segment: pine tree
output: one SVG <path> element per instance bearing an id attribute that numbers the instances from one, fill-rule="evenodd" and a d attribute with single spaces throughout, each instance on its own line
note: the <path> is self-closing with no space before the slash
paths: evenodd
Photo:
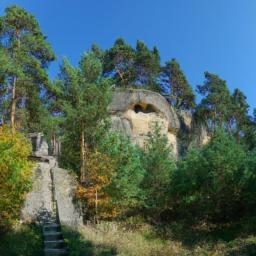
<path id="1" fill-rule="evenodd" d="M 198 91 L 203 97 L 200 103 L 197 108 L 197 114 L 200 118 L 205 120 L 208 122 L 209 128 L 215 130 L 217 126 L 224 127 L 224 126 L 229 118 L 229 110 L 231 106 L 231 97 L 227 86 L 225 81 L 220 78 L 216 75 L 205 71 L 205 81 L 203 85 L 198 85 L 197 88 Z"/>
<path id="2" fill-rule="evenodd" d="M 240 143 L 240 138 L 242 132 L 243 134 L 243 131 L 249 120 L 248 121 L 249 117 L 248 114 L 249 106 L 246 100 L 246 96 L 240 90 L 236 88 L 233 93 L 231 97 L 231 102 L 230 115 L 229 130 L 233 129 L 238 143 Z"/>
<path id="3" fill-rule="evenodd" d="M 136 70 L 136 83 L 157 91 L 161 91 L 161 89 L 158 83 L 157 82 L 157 78 L 159 74 L 160 70 L 160 58 L 158 49 L 155 46 L 151 52 L 146 45 L 141 41 L 138 40 L 136 46 L 136 60 L 135 64 Z"/>
<path id="4" fill-rule="evenodd" d="M 34 17 L 25 10 L 17 6 L 13 6 L 6 8 L 4 16 L 0 18 L 0 34 L 1 40 L 0 42 L 1 46 L 5 48 L 8 54 L 9 64 L 10 66 L 6 75 L 7 77 L 2 85 L 2 86 L 8 90 L 10 106 L 10 124 L 14 132 L 15 129 L 16 109 L 18 105 L 24 106 L 31 99 L 39 98 L 40 89 L 44 88 L 47 89 L 49 83 L 46 71 L 49 63 L 54 59 L 54 55 L 50 46 L 46 41 L 46 37 L 42 33 L 38 23 Z"/>
<path id="5" fill-rule="evenodd" d="M 104 60 L 104 51 L 95 43 L 93 43 L 91 47 L 91 51 L 93 52 L 95 56 L 103 62 Z"/>
<path id="6" fill-rule="evenodd" d="M 119 86 L 125 87 L 133 84 L 135 77 L 134 62 L 135 64 L 135 53 L 132 47 L 126 44 L 124 40 L 120 38 L 115 41 L 115 42 L 114 46 L 108 50 L 106 51 L 104 59 L 104 73 L 112 74 L 110 75 L 113 76 L 115 83 Z"/>
<path id="7" fill-rule="evenodd" d="M 186 110 L 193 109 L 195 106 L 195 96 L 192 88 L 189 84 L 183 72 L 180 67 L 179 63 L 174 59 L 170 61 L 166 62 L 165 66 L 163 68 L 163 74 L 165 78 L 164 81 L 168 86 L 170 91 L 171 99 L 171 103 L 175 108 L 180 109 L 188 109 Z"/>
<path id="8" fill-rule="evenodd" d="M 65 117 L 64 130 L 66 141 L 63 146 L 67 145 L 69 147 L 63 150 L 67 150 L 67 154 L 74 154 L 73 159 L 77 154 L 74 152 L 80 152 L 80 158 L 78 161 L 80 164 L 80 171 L 82 175 L 85 170 L 86 150 L 95 146 L 97 133 L 98 129 L 104 124 L 104 120 L 108 117 L 107 107 L 110 100 L 109 81 L 101 78 L 102 72 L 102 65 L 99 59 L 91 52 L 84 54 L 81 59 L 77 68 L 71 66 L 67 59 L 65 59 L 61 68 L 60 80 L 56 81 L 56 86 L 59 88 L 58 95 L 60 107 L 64 113 Z M 80 149 L 76 146 L 80 145 Z"/>
<path id="9" fill-rule="evenodd" d="M 142 185 L 145 195 L 145 206 L 147 214 L 148 214 L 155 219 L 159 219 L 161 214 L 168 208 L 168 195 L 169 187 L 171 183 L 171 177 L 176 167 L 174 158 L 171 154 L 171 149 L 168 144 L 167 138 L 160 133 L 159 127 L 156 126 L 153 133 L 148 135 L 151 135 L 145 145 L 145 153 L 143 159 L 143 165 L 146 171 L 144 179 Z"/>

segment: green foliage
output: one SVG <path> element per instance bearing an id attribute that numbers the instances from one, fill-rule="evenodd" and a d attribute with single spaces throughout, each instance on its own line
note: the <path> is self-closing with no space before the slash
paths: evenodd
<path id="1" fill-rule="evenodd" d="M 4 69 L 5 75 L 0 84 L 0 91 L 5 91 L 3 100 L 9 103 L 9 109 L 4 112 L 5 118 L 12 118 L 20 120 L 24 117 L 23 116 L 17 116 L 15 109 L 16 107 L 25 109 L 29 118 L 28 126 L 32 125 L 31 121 L 36 122 L 40 122 L 40 118 L 35 117 L 38 108 L 42 107 L 42 102 L 40 98 L 40 93 L 49 88 L 49 82 L 46 70 L 50 62 L 55 58 L 52 50 L 50 46 L 46 41 L 44 36 L 41 31 L 38 23 L 35 18 L 24 9 L 14 5 L 6 8 L 5 15 L 0 18 L 0 48 L 4 48 L 8 64 Z M 14 124 L 11 119 L 11 124 L 13 127 Z"/>
<path id="2" fill-rule="evenodd" d="M 141 205 L 143 201 L 144 196 L 140 186 L 144 176 L 145 172 L 141 162 L 141 157 L 142 151 L 136 146 L 132 145 L 129 139 L 120 134 L 116 133 L 108 133 L 105 137 L 101 142 L 99 146 L 99 150 L 107 155 L 109 158 L 114 160 L 114 169 L 112 172 L 112 176 L 110 184 L 106 188 L 106 192 L 111 196 L 112 200 L 111 204 L 119 209 L 123 213 L 127 212 L 132 209 L 135 209 Z"/>
<path id="3" fill-rule="evenodd" d="M 136 68 L 136 83 L 137 83 L 146 87 L 152 90 L 161 91 L 161 89 L 157 82 L 157 76 L 159 75 L 160 69 L 160 56 L 157 48 L 155 46 L 151 52 L 146 45 L 143 42 L 138 40 L 136 46 L 136 60 L 135 64 Z"/>
<path id="4" fill-rule="evenodd" d="M 20 255 L 29 256 L 42 256 L 44 255 L 43 246 L 43 239 L 41 231 L 41 228 L 33 224 L 29 224 L 31 225 L 21 225 L 17 226 L 9 232 L 8 233 L 1 236 L 0 237 L 0 255 L 3 256 L 22 256 Z"/>
<path id="5" fill-rule="evenodd" d="M 231 97 L 227 86 L 225 81 L 221 79 L 216 75 L 205 71 L 205 81 L 203 85 L 198 85 L 198 92 L 204 97 L 201 101 L 197 108 L 197 116 L 201 119 L 207 120 L 209 127 L 213 130 L 215 130 L 217 126 L 224 128 L 224 123 L 228 120 L 229 114 L 229 109 L 231 106 Z"/>
<path id="6" fill-rule="evenodd" d="M 242 125 L 243 129 L 242 132 L 244 136 L 242 136 L 241 141 L 247 150 L 251 150 L 251 151 L 256 149 L 256 110 L 255 108 L 252 116 L 248 116 L 246 122 Z"/>
<path id="7" fill-rule="evenodd" d="M 241 182 L 242 195 L 242 199 L 241 199 L 243 203 L 244 209 L 247 215 L 251 215 L 254 216 L 256 211 L 256 160 L 256 152 L 255 150 L 247 153 L 247 157 L 245 163 L 244 169 L 244 173 L 241 179 L 240 184 Z"/>
<path id="8" fill-rule="evenodd" d="M 0 192 L 1 195 L 0 200 L 0 227 L 1 233 L 7 229 L 19 218 L 22 205 L 24 201 L 25 195 L 29 190 L 31 185 L 31 171 L 32 165 L 27 159 L 31 151 L 31 145 L 24 136 L 18 133 L 12 134 L 8 128 L 2 127 L 0 130 Z"/>
<path id="9" fill-rule="evenodd" d="M 243 213 L 244 202 L 242 200 L 243 195 L 242 191 L 244 187 L 242 181 L 246 176 L 245 162 L 246 154 L 242 147 L 236 143 L 232 137 L 221 130 L 217 130 L 211 141 L 201 149 L 192 149 L 187 155 L 184 160 L 180 162 L 177 171 L 173 174 L 172 194 L 173 202 L 181 214 L 189 213 L 191 218 L 203 219 L 213 221 L 226 221 L 240 217 Z"/>
<path id="10" fill-rule="evenodd" d="M 161 213 L 165 211 L 168 207 L 168 197 L 169 188 L 171 181 L 172 174 L 175 170 L 176 167 L 175 160 L 171 153 L 171 149 L 168 145 L 168 139 L 160 133 L 159 127 L 156 127 L 154 131 L 150 136 L 145 146 L 145 151 L 143 157 L 143 166 L 146 171 L 142 186 L 145 194 L 145 205 L 147 214 L 155 218 L 159 218 Z"/>
<path id="11" fill-rule="evenodd" d="M 106 52 L 104 58 L 104 72 L 107 73 L 113 73 L 114 78 L 113 76 L 115 82 L 123 87 L 128 86 L 135 81 L 135 70 L 134 66 L 135 60 L 135 52 L 133 48 L 125 43 L 125 42 L 122 38 L 118 38 L 115 42 L 114 46 L 108 50 Z"/>
<path id="12" fill-rule="evenodd" d="M 177 108 L 178 109 L 187 109 L 187 110 L 195 108 L 196 104 L 195 103 L 195 96 L 192 88 L 189 84 L 183 72 L 180 68 L 180 66 L 176 60 L 172 59 L 171 61 L 166 62 L 165 66 L 163 68 L 163 73 L 166 78 L 166 83 L 167 83 L 170 90 L 171 102 L 171 104 Z"/>
<path id="13" fill-rule="evenodd" d="M 71 66 L 68 61 L 65 59 L 61 68 L 60 79 L 55 83 L 58 90 L 59 107 L 64 115 L 63 132 L 63 156 L 65 156 L 62 160 L 63 165 L 77 171 L 82 165 L 85 159 L 83 159 L 86 148 L 95 148 L 98 142 L 99 134 L 104 133 L 105 127 L 108 123 L 107 120 L 108 116 L 107 107 L 110 101 L 111 97 L 109 86 L 109 80 L 101 78 L 102 70 L 102 66 L 100 61 L 92 51 L 83 55 L 77 68 Z"/>
<path id="14" fill-rule="evenodd" d="M 114 46 L 105 52 L 104 59 L 104 73 L 113 77 L 114 80 L 117 85 L 124 88 L 127 87 L 142 86 L 149 89 L 156 91 L 161 91 L 161 87 L 157 82 L 157 78 L 159 74 L 160 70 L 160 58 L 158 50 L 155 46 L 153 50 L 149 50 L 147 46 L 143 42 L 138 40 L 135 49 L 129 45 L 125 43 L 124 39 L 120 38 L 115 41 Z"/>

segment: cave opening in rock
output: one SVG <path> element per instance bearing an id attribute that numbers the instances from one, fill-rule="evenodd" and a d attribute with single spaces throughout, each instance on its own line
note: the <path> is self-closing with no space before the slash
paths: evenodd
<path id="1" fill-rule="evenodd" d="M 136 104 L 134 107 L 135 114 L 136 113 L 152 113 L 156 112 L 156 111 L 153 105 L 147 104 Z"/>

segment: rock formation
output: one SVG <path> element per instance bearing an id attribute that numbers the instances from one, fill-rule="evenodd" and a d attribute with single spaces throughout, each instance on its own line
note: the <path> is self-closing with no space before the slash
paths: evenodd
<path id="1" fill-rule="evenodd" d="M 33 146 L 34 151 L 33 154 L 33 159 L 37 161 L 36 166 L 33 170 L 33 175 L 32 179 L 33 183 L 31 192 L 28 193 L 22 212 L 22 219 L 25 221 L 35 221 L 44 222 L 48 218 L 55 215 L 56 211 L 56 203 L 57 201 L 58 212 L 60 223 L 73 227 L 82 225 L 83 223 L 81 211 L 74 201 L 74 194 L 78 183 L 72 174 L 68 170 L 57 168 L 57 161 L 54 157 L 46 155 L 46 151 L 42 150 L 42 148 Z M 32 138 L 32 145 L 34 141 L 41 141 L 41 134 L 38 139 L 35 134 L 29 138 Z"/>
<path id="2" fill-rule="evenodd" d="M 207 143 L 209 136 L 205 127 L 201 125 L 196 124 L 192 114 L 190 112 L 182 111 L 177 111 L 172 108 L 165 98 L 158 93 L 146 90 L 132 89 L 127 90 L 117 90 L 114 92 L 112 101 L 108 108 L 111 115 L 112 125 L 112 130 L 124 132 L 123 133 L 131 138 L 132 142 L 142 147 L 149 135 L 153 130 L 156 124 L 158 124 L 161 133 L 167 136 L 169 144 L 172 149 L 174 155 L 177 157 L 183 153 L 187 149 L 193 145 L 201 145 Z"/>

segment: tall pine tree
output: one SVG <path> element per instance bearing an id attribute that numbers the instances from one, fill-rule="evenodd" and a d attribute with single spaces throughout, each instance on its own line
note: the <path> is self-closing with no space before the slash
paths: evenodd
<path id="1" fill-rule="evenodd" d="M 101 77 L 102 73 L 102 64 L 92 51 L 84 54 L 81 59 L 78 67 L 71 66 L 68 60 L 64 60 L 61 70 L 60 79 L 56 83 L 58 89 L 58 102 L 61 110 L 64 114 L 65 120 L 63 127 L 65 136 L 63 146 L 66 164 L 77 170 L 79 165 L 81 174 L 85 171 L 86 151 L 87 149 L 91 149 L 95 148 L 97 133 L 108 116 L 107 107 L 110 101 L 109 81 Z M 80 158 L 75 158 L 78 157 L 77 152 L 80 152 Z M 68 155 L 72 156 L 68 160 L 66 159 Z M 81 164 L 76 165 L 77 162 Z"/>
<path id="2" fill-rule="evenodd" d="M 4 16 L 0 18 L 0 41 L 1 47 L 5 48 L 8 55 L 9 67 L 6 74 L 6 79 L 2 82 L 1 87 L 7 90 L 8 98 L 10 105 L 9 109 L 10 123 L 13 131 L 15 130 L 16 112 L 17 106 L 23 107 L 30 103 L 30 107 L 36 108 L 38 103 L 40 103 L 39 99 L 42 88 L 47 89 L 49 82 L 46 70 L 50 62 L 55 58 L 52 50 L 50 46 L 46 41 L 46 37 L 42 33 L 38 23 L 34 17 L 25 10 L 17 6 L 13 6 L 6 8 Z"/>
<path id="3" fill-rule="evenodd" d="M 198 85 L 197 88 L 198 91 L 203 97 L 200 103 L 197 108 L 197 116 L 204 120 L 208 123 L 210 129 L 215 130 L 217 126 L 224 127 L 224 126 L 229 118 L 229 110 L 231 106 L 231 98 L 230 93 L 227 86 L 226 81 L 223 80 L 216 75 L 205 71 L 205 81 L 203 85 Z"/>
<path id="4" fill-rule="evenodd" d="M 163 68 L 164 82 L 168 85 L 170 92 L 172 105 L 176 107 L 178 109 L 193 109 L 195 106 L 195 96 L 192 88 L 189 84 L 183 72 L 180 67 L 179 63 L 174 59 L 170 61 L 166 62 L 165 66 Z"/>
<path id="5" fill-rule="evenodd" d="M 136 46 L 136 60 L 135 64 L 136 72 L 136 84 L 141 85 L 153 90 L 157 91 L 161 91 L 160 85 L 158 84 L 157 79 L 158 76 L 160 71 L 160 56 L 157 48 L 155 46 L 152 51 L 148 49 L 148 48 L 143 42 L 138 40 Z"/>
<path id="6" fill-rule="evenodd" d="M 127 44 L 125 43 L 124 39 L 120 38 L 115 41 L 115 42 L 113 47 L 106 51 L 104 59 L 104 73 L 107 73 L 113 76 L 115 82 L 117 86 L 127 87 L 128 86 L 132 85 L 135 79 L 135 71 L 134 67 L 135 59 L 135 53 L 133 48 Z M 94 46 L 94 50 L 95 52 L 95 48 Z"/>

